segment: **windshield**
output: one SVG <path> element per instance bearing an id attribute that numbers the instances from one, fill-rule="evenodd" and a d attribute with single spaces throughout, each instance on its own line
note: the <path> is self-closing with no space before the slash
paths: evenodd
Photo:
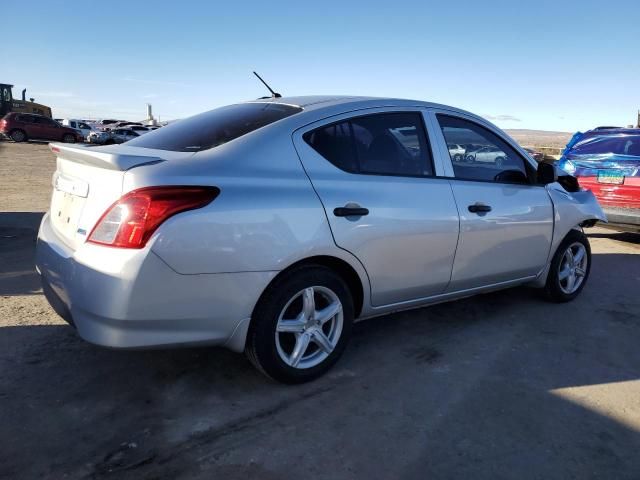
<path id="1" fill-rule="evenodd" d="M 300 107 L 274 103 L 246 103 L 223 107 L 172 123 L 167 126 L 128 142 L 132 146 L 175 151 L 199 151 L 215 147 L 223 144 L 276 121 L 302 111 Z"/>
<path id="2" fill-rule="evenodd" d="M 590 137 L 579 142 L 568 152 L 568 157 L 585 156 L 626 156 L 631 156 L 640 157 L 640 135 L 636 134 L 620 134 L 616 135 L 606 135 Z"/>

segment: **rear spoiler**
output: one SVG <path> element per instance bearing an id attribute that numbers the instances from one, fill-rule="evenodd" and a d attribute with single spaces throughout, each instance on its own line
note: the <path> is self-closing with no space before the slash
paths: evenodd
<path id="1" fill-rule="evenodd" d="M 51 151 L 58 157 L 78 163 L 111 170 L 125 171 L 138 166 L 158 163 L 166 160 L 153 156 L 135 155 L 114 153 L 97 150 L 96 147 L 82 146 L 78 145 L 70 146 L 65 144 L 49 143 Z"/>

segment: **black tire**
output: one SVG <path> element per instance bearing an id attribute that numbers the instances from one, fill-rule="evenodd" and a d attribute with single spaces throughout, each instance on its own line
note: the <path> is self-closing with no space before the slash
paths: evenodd
<path id="1" fill-rule="evenodd" d="M 75 135 L 71 134 L 65 134 L 62 139 L 63 143 L 76 143 L 76 139 Z"/>
<path id="2" fill-rule="evenodd" d="M 257 369 L 272 379 L 285 383 L 292 384 L 308 382 L 322 375 L 332 367 L 342 354 L 350 338 L 354 314 L 353 299 L 346 283 L 340 276 L 328 267 L 317 265 L 305 265 L 287 272 L 268 287 L 255 307 L 247 337 L 245 352 L 247 356 Z M 323 287 L 332 291 L 338 298 L 342 306 L 342 331 L 333 350 L 322 362 L 309 368 L 295 368 L 286 363 L 278 352 L 276 341 L 276 328 L 280 314 L 288 303 L 300 292 L 310 287 Z"/>
<path id="3" fill-rule="evenodd" d="M 571 230 L 564 239 L 559 246 L 552 259 L 544 291 L 545 295 L 548 300 L 560 303 L 570 301 L 578 296 L 586 284 L 588 279 L 591 267 L 591 253 L 589 241 L 582 231 L 575 230 Z M 586 256 L 587 262 L 581 282 L 574 292 L 568 293 L 564 291 L 561 282 L 559 273 L 562 266 L 563 258 L 570 245 L 577 244 L 582 244 L 586 252 Z"/>
<path id="4" fill-rule="evenodd" d="M 109 139 L 104 142 L 104 145 L 113 145 L 115 143 L 113 139 Z"/>
<path id="5" fill-rule="evenodd" d="M 18 129 L 15 129 L 10 132 L 9 136 L 14 142 L 19 143 L 23 142 L 28 140 L 26 133 L 22 130 Z"/>

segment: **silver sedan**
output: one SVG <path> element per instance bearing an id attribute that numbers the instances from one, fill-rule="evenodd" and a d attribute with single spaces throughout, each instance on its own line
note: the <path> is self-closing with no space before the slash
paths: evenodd
<path id="1" fill-rule="evenodd" d="M 551 300 L 562 302 L 574 299 L 584 287 L 590 273 L 590 247 L 581 227 L 607 220 L 591 192 L 579 190 L 574 179 L 546 164 L 538 165 L 502 131 L 476 115 L 446 106 L 417 101 L 354 97 L 303 97 L 265 99 L 227 106 L 177 122 L 123 144 L 92 148 L 54 144 L 50 148 L 58 156 L 51 206 L 40 227 L 36 263 L 48 301 L 89 342 L 118 349 L 210 344 L 245 353 L 262 372 L 280 381 L 294 383 L 314 379 L 332 366 L 347 346 L 353 321 L 522 284 L 543 289 Z M 453 162 L 448 145 L 482 144 L 503 152 L 502 162 Z"/>

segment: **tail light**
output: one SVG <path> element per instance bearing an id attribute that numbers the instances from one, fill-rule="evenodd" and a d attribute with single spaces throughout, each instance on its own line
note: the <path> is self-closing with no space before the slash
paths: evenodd
<path id="1" fill-rule="evenodd" d="M 187 186 L 163 186 L 142 188 L 125 194 L 106 211 L 99 220 L 88 237 L 88 242 L 122 248 L 143 248 L 156 229 L 170 217 L 179 213 L 204 207 L 213 201 L 218 195 L 220 191 L 215 187 Z"/>

